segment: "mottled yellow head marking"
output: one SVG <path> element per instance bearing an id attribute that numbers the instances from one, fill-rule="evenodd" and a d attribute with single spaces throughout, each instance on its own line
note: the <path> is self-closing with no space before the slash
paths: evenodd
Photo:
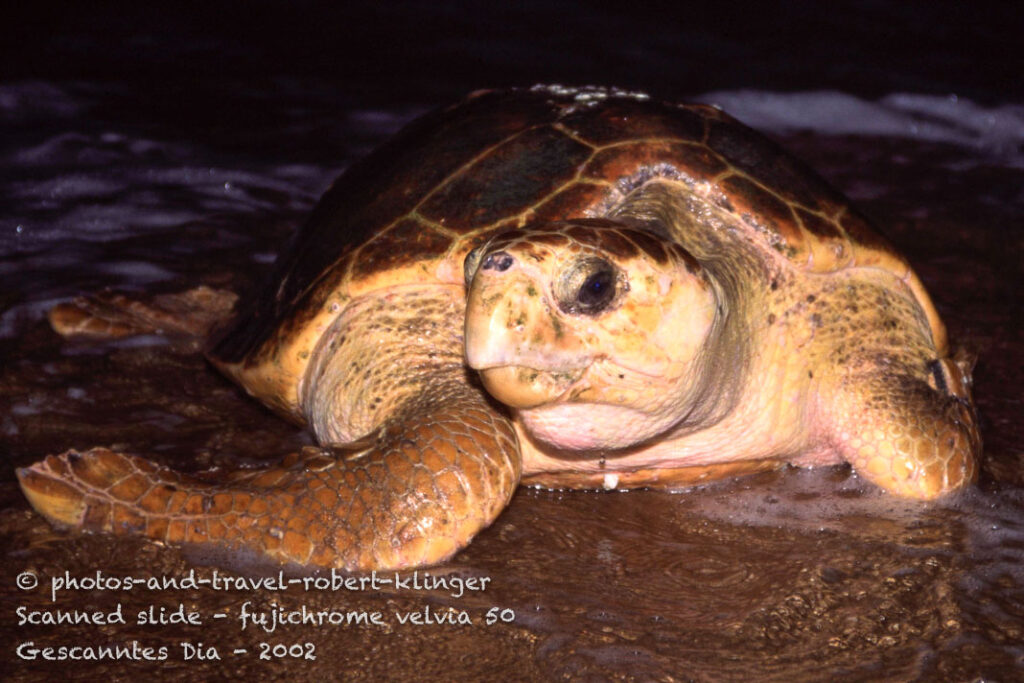
<path id="1" fill-rule="evenodd" d="M 625 447 L 653 437 L 677 421 L 699 358 L 713 325 L 718 305 L 713 290 L 698 263 L 682 247 L 621 223 L 583 220 L 548 225 L 499 235 L 467 257 L 466 353 L 469 365 L 479 371 L 485 387 L 497 399 L 515 409 L 534 436 L 562 448 L 584 449 Z"/>

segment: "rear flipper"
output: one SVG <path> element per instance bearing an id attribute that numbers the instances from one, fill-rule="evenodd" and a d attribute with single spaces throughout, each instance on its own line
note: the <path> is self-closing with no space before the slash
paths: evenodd
<path id="1" fill-rule="evenodd" d="M 229 316 L 238 297 L 232 292 L 202 286 L 179 293 L 150 296 L 104 292 L 56 305 L 49 313 L 49 320 L 54 330 L 63 337 L 82 336 L 101 338 L 117 338 L 136 335 L 160 333 L 205 339 L 214 327 Z"/>
<path id="2" fill-rule="evenodd" d="M 892 493 L 911 498 L 932 499 L 967 486 L 976 479 L 981 446 L 976 417 L 970 394 L 970 368 L 968 363 L 945 358 L 931 362 L 925 370 L 935 377 L 923 378 L 910 371 L 902 371 L 896 366 L 872 374 L 846 377 L 835 406 L 836 433 L 840 451 L 860 475 Z"/>

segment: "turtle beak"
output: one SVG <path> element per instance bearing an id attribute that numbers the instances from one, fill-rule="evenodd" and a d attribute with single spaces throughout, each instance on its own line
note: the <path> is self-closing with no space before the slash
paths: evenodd
<path id="1" fill-rule="evenodd" d="M 528 409 L 559 400 L 580 377 L 591 361 L 583 343 L 558 317 L 558 310 L 547 301 L 538 279 L 518 266 L 514 258 L 502 251 L 485 257 L 469 286 L 465 324 L 466 357 L 469 366 L 479 371 L 485 388 L 497 399 L 513 408 Z"/>

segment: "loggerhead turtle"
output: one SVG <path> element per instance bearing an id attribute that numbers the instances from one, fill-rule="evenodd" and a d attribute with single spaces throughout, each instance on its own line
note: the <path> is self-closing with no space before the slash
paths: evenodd
<path id="1" fill-rule="evenodd" d="M 859 475 L 896 495 L 930 500 L 972 482 L 980 447 L 966 361 L 950 357 L 944 326 L 915 272 L 837 192 L 766 139 L 712 107 L 663 103 L 641 94 L 602 89 L 538 88 L 481 93 L 419 119 L 336 180 L 297 235 L 268 286 L 208 348 L 209 359 L 257 399 L 312 429 L 319 443 L 268 469 L 241 471 L 217 483 L 179 474 L 135 456 L 99 449 L 52 456 L 17 472 L 24 492 L 35 509 L 55 524 L 111 533 L 141 534 L 169 543 L 219 544 L 253 551 L 280 563 L 358 570 L 417 566 L 444 561 L 499 515 L 519 483 L 576 488 L 671 487 L 783 465 L 851 464 Z M 160 315 L 159 307 L 116 302 L 62 305 L 50 317 L 58 331 L 130 331 Z M 178 311 L 181 326 L 206 326 Z M 203 310 L 203 295 L 189 302 Z"/>

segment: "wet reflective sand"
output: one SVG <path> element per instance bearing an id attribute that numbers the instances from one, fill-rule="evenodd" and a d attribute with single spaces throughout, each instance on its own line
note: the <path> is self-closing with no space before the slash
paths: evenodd
<path id="1" fill-rule="evenodd" d="M 448 579 L 448 589 L 418 589 L 415 583 L 383 584 L 363 590 L 201 588 L 66 591 L 50 602 L 49 578 L 71 576 L 156 577 L 277 576 L 229 558 L 159 547 L 145 541 L 57 533 L 29 509 L 14 481 L 13 468 L 70 447 L 117 446 L 190 471 L 253 465 L 310 442 L 308 436 L 266 412 L 208 367 L 192 347 L 150 337 L 111 346 L 61 342 L 42 322 L 26 322 L 17 338 L 0 340 L 0 450 L 5 460 L 0 479 L 2 657 L 25 680 L 98 679 L 159 674 L 172 679 L 213 680 L 231 677 L 353 680 L 474 678 L 596 680 L 1011 680 L 1024 674 L 1024 404 L 1024 327 L 1020 286 L 1024 282 L 1023 171 L 978 160 L 951 146 L 906 141 L 802 135 L 782 140 L 860 203 L 910 259 L 932 293 L 954 342 L 980 354 L 974 382 L 986 450 L 980 486 L 955 500 L 932 505 L 907 504 L 877 493 L 844 468 L 771 473 L 683 492 L 584 493 L 520 490 L 506 512 L 450 563 L 427 572 Z M 162 287 L 175 290 L 201 283 L 245 289 L 267 266 L 241 255 L 271 252 L 301 212 L 296 210 L 253 227 L 251 216 L 233 216 L 104 244 L 103 258 L 131 259 L 175 273 Z M 38 647 L 119 645 L 167 649 L 165 662 L 18 660 L 14 649 L 30 640 Z M 18 625 L 18 609 L 111 612 L 120 604 L 127 625 Z M 370 624 L 279 625 L 272 633 L 238 620 L 242 611 L 268 616 L 280 607 L 286 613 L 361 614 Z M 179 608 L 200 613 L 202 624 L 138 625 L 139 611 L 171 618 Z M 3 305 L 33 300 L 33 281 L 24 269 L 18 281 L 5 281 Z M 173 245 L 220 234 L 206 254 L 183 256 Z M 221 660 L 183 657 L 182 641 L 216 648 Z M 19 591 L 15 581 L 26 571 L 39 576 L 40 586 Z M 455 577 L 486 586 L 455 597 Z M 69 282 L 76 278 L 73 261 L 64 268 Z"/>

